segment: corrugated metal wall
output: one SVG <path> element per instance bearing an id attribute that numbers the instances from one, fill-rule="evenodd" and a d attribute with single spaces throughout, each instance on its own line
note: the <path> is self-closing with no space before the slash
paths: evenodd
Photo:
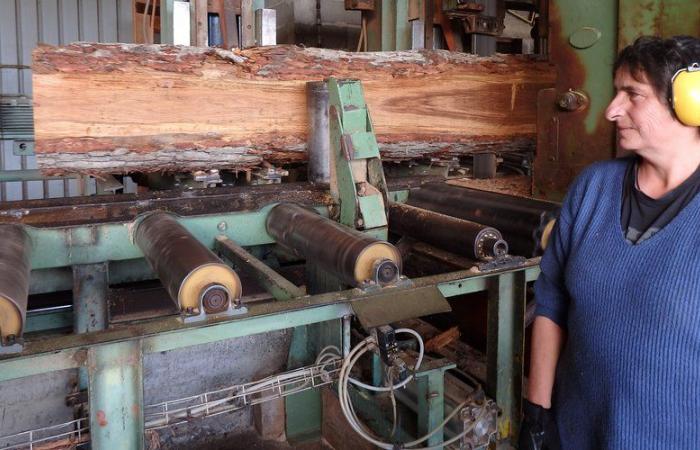
<path id="1" fill-rule="evenodd" d="M 59 45 L 80 41 L 119 42 L 132 42 L 131 0 L 0 0 L 0 95 L 32 95 L 30 64 L 32 49 L 39 43 Z M 79 188 L 77 180 L 43 181 L 0 183 L 0 201 L 78 195 Z M 0 170 L 36 169 L 35 156 L 19 156 L 13 155 L 13 141 L 0 141 Z"/>

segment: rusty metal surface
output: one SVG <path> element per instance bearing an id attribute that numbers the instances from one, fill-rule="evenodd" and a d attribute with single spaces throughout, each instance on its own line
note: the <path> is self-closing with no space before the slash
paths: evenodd
<path id="1" fill-rule="evenodd" d="M 561 200 L 574 177 L 586 166 L 597 160 L 610 159 L 614 154 L 614 128 L 602 115 L 613 94 L 612 77 L 612 66 L 616 51 L 617 3 L 604 0 L 593 0 L 584 3 L 573 0 L 551 0 L 549 10 L 549 47 L 550 61 L 556 65 L 558 73 L 556 88 L 542 91 L 538 99 L 538 137 L 536 158 L 534 163 L 533 192 L 535 196 L 555 200 Z M 590 99 L 590 103 L 580 110 L 566 111 L 557 107 L 557 98 L 571 89 L 582 92 Z M 601 38 L 588 48 L 576 49 L 569 42 L 570 36 L 585 26 L 600 30 Z"/>
<path id="2" fill-rule="evenodd" d="M 619 11 L 618 50 L 630 44 L 640 35 L 655 35 L 663 37 L 670 37 L 676 35 L 683 35 L 700 36 L 700 6 L 696 0 L 648 0 L 641 2 L 637 0 L 619 0 Z"/>
<path id="3" fill-rule="evenodd" d="M 280 186 L 271 185 L 205 189 L 188 191 L 174 190 L 132 195 L 128 194 L 92 197 L 82 197 L 25 201 L 0 203 L 0 223 L 19 223 L 41 227 L 101 223 L 127 222 L 132 220 L 141 213 L 156 210 L 171 212 L 181 216 L 239 211 L 255 211 L 268 204 L 283 201 L 288 201 L 308 205 L 330 205 L 332 201 L 326 186 L 303 183 L 291 183 Z"/>

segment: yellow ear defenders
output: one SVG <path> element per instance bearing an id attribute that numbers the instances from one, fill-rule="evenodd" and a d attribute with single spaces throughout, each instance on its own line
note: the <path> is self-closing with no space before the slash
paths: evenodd
<path id="1" fill-rule="evenodd" d="M 688 126 L 700 126 L 700 64 L 694 62 L 693 64 L 676 72 L 672 79 L 671 85 L 672 93 L 671 97 L 673 109 L 680 122 Z"/>

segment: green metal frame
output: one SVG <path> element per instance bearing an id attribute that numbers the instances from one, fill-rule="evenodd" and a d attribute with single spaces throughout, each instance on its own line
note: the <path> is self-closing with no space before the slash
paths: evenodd
<path id="1" fill-rule="evenodd" d="M 142 324 L 115 329 L 62 336 L 47 340 L 28 340 L 22 354 L 0 358 L 0 382 L 58 370 L 88 367 L 91 409 L 96 448 L 142 448 L 142 440 L 132 436 L 142 436 L 143 422 L 137 412 L 142 394 L 141 367 L 143 354 L 165 351 L 270 331 L 327 323 L 326 336 L 310 335 L 306 342 L 301 342 L 301 353 L 308 353 L 308 341 L 319 339 L 324 342 L 335 337 L 342 339 L 341 320 L 352 314 L 352 304 L 359 300 L 369 299 L 384 292 L 367 292 L 351 290 L 283 299 L 274 303 L 250 305 L 248 315 L 210 320 L 186 326 L 173 317 L 157 319 Z M 447 297 L 490 290 L 500 315 L 489 315 L 489 333 L 499 337 L 496 341 L 489 340 L 489 352 L 498 355 L 499 367 L 488 372 L 490 394 L 505 405 L 513 404 L 520 394 L 520 387 L 513 381 L 521 378 L 522 334 L 519 326 L 514 325 L 517 316 L 505 321 L 503 311 L 518 311 L 524 307 L 525 283 L 534 281 L 539 273 L 538 260 L 532 259 L 520 268 L 479 274 L 463 271 L 413 280 L 415 288 L 435 286 Z M 297 429 L 314 432 L 320 409 L 309 408 L 308 398 L 297 397 L 296 402 L 288 402 Z M 256 228 L 256 222 L 247 220 L 256 213 L 238 214 L 235 221 L 230 215 L 208 217 L 207 225 L 229 220 L 243 236 L 252 236 L 252 232 L 242 232 L 242 228 Z M 67 241 L 73 234 L 64 229 L 35 229 L 32 236 L 42 242 L 52 241 L 58 233 Z M 103 245 L 98 241 L 91 242 L 86 250 L 73 255 L 68 260 L 74 264 L 88 264 L 94 259 L 89 247 Z M 501 420 L 504 424 L 517 422 L 516 409 L 505 407 Z M 121 248 L 128 244 L 128 235 L 109 242 L 116 255 L 121 255 Z M 188 229 L 195 230 L 203 223 L 181 218 Z M 115 376 L 126 381 L 118 390 L 110 383 Z M 259 233 L 257 241 L 247 241 L 253 245 L 267 243 L 267 238 Z M 103 235 L 102 226 L 108 229 L 113 225 L 96 225 L 95 236 Z M 428 417 L 436 418 L 439 414 L 437 406 L 428 410 Z M 34 320 L 47 320 L 29 316 L 28 329 L 35 329 Z M 414 287 L 395 288 L 397 296 Z M 104 410 L 107 425 L 103 425 L 105 417 L 95 415 Z M 121 429 L 120 434 L 116 434 L 112 425 Z M 209 239 L 210 246 L 214 247 L 214 239 Z M 505 430 L 500 437 L 509 437 Z"/>

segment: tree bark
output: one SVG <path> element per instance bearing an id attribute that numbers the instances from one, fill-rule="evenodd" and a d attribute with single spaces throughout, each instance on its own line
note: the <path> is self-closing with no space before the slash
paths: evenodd
<path id="1" fill-rule="evenodd" d="M 209 168 L 247 169 L 266 161 L 277 165 L 306 161 L 306 111 L 305 82 L 331 77 L 361 79 L 383 158 L 396 161 L 430 157 L 447 158 L 481 150 L 515 151 L 534 149 L 537 91 L 554 85 L 555 71 L 549 63 L 522 56 L 502 55 L 485 58 L 466 54 L 424 50 L 405 52 L 357 53 L 289 46 L 264 47 L 232 52 L 220 49 L 149 45 L 80 43 L 62 47 L 40 46 L 34 52 L 33 77 L 36 150 L 39 167 L 46 172 L 119 173 L 139 171 L 184 171 Z"/>

